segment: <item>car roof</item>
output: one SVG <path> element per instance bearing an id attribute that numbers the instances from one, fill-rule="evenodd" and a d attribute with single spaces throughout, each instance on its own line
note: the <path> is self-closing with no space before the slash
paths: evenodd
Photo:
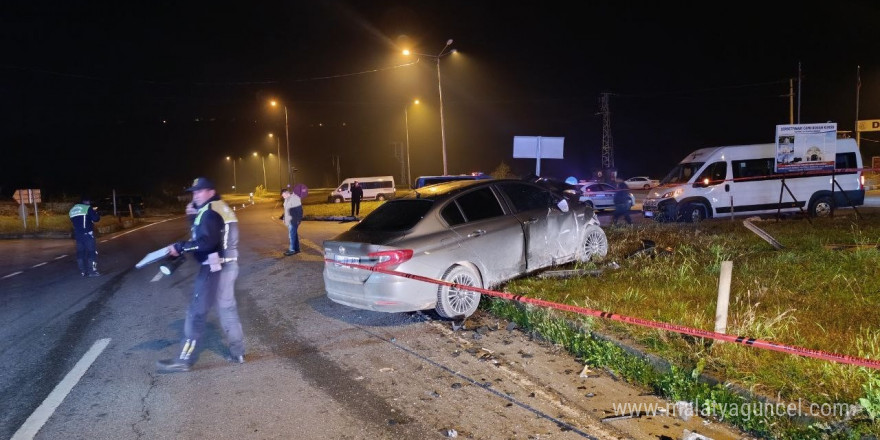
<path id="1" fill-rule="evenodd" d="M 535 185 L 535 183 L 517 179 L 477 179 L 475 180 L 455 180 L 431 185 L 415 189 L 402 196 L 391 200 L 412 199 L 426 199 L 439 200 L 451 197 L 468 189 L 476 187 L 487 186 L 509 182 L 523 183 L 528 184 Z"/>

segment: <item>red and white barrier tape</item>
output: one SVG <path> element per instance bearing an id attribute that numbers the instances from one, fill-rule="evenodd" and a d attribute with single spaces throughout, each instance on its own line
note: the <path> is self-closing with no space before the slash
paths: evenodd
<path id="1" fill-rule="evenodd" d="M 607 319 L 699 337 L 741 344 L 785 353 L 876 369 L 880 370 L 880 360 L 869 359 L 784 344 L 741 336 L 736 336 L 639 318 L 620 315 L 608 312 L 604 312 L 583 307 L 564 304 L 471 286 L 461 285 L 417 275 L 364 265 L 336 262 L 325 258 L 325 262 L 347 266 L 354 268 L 398 276 L 410 279 L 467 290 L 474 291 L 487 295 L 539 306 Z"/>

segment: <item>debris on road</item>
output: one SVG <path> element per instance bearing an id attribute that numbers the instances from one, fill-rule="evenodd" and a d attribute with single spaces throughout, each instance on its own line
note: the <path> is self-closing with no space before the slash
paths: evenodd
<path id="1" fill-rule="evenodd" d="M 772 237 L 772 236 L 755 225 L 747 218 L 743 223 L 745 227 L 753 232 L 773 246 L 775 249 L 780 250 L 784 248 L 784 246 Z"/>

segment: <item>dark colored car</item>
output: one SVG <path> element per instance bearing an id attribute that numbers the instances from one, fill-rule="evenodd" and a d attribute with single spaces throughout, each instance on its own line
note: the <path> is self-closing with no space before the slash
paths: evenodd
<path id="1" fill-rule="evenodd" d="M 509 179 L 492 179 L 449 182 L 427 186 L 386 202 L 349 230 L 323 243 L 325 259 L 324 282 L 328 298 L 335 302 L 356 308 L 387 312 L 405 312 L 433 309 L 444 318 L 466 317 L 474 313 L 480 300 L 480 293 L 468 290 L 460 286 L 492 287 L 525 274 L 556 265 L 604 257 L 608 249 L 607 239 L 593 210 L 580 203 L 571 204 L 558 192 L 532 182 Z M 440 285 L 401 276 L 351 267 L 346 264 L 365 265 L 455 283 L 456 286 Z"/>
<path id="2" fill-rule="evenodd" d="M 98 201 L 97 206 L 99 215 L 108 216 L 112 215 L 119 216 L 127 216 L 142 217 L 145 211 L 145 207 L 142 196 L 136 195 L 117 195 L 114 202 L 114 197 L 107 197 Z"/>

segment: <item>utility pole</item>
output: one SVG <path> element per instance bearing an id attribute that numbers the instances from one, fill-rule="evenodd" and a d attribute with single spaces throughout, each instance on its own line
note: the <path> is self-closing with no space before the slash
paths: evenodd
<path id="1" fill-rule="evenodd" d="M 609 106 L 610 93 L 602 93 L 600 101 L 600 114 L 602 115 L 603 121 L 601 160 L 604 181 L 611 177 L 606 173 L 611 173 L 614 168 L 614 162 L 613 141 L 611 133 L 611 118 Z"/>

